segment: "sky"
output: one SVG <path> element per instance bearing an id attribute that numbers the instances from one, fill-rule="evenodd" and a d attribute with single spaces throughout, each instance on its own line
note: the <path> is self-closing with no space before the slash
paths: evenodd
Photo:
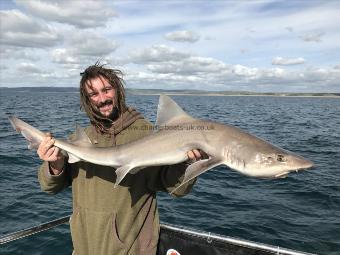
<path id="1" fill-rule="evenodd" d="M 0 0 L 0 87 L 27 87 L 38 86 L 61 87 L 79 87 L 80 72 L 99 61 L 109 67 L 123 71 L 126 88 L 189 89 L 220 91 L 287 92 L 340 92 L 340 1 L 295 0 L 233 1 L 174 0 L 162 1 L 145 1 L 57 0 Z"/>

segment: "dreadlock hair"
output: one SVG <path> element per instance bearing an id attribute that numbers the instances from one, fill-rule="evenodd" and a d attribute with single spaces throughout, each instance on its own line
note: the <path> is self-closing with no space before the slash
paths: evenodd
<path id="1" fill-rule="evenodd" d="M 96 106 L 92 103 L 88 94 L 86 90 L 86 86 L 92 87 L 91 80 L 96 78 L 100 78 L 103 82 L 103 78 L 106 79 L 116 92 L 115 102 L 113 102 L 115 105 L 116 115 L 118 115 L 114 117 L 118 118 L 121 114 L 125 112 L 127 108 L 125 101 L 125 97 L 124 80 L 122 79 L 123 73 L 119 70 L 106 68 L 97 61 L 94 65 L 87 67 L 83 73 L 80 73 L 81 77 L 80 86 L 80 96 L 81 110 L 85 111 L 89 118 L 93 126 L 101 133 L 106 133 L 110 132 L 110 128 L 115 120 L 104 116 L 97 110 Z"/>

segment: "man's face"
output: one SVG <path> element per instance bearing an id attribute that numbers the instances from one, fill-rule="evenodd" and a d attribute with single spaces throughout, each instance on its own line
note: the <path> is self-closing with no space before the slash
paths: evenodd
<path id="1" fill-rule="evenodd" d="M 102 115 L 106 117 L 114 117 L 111 115 L 113 115 L 115 108 L 115 102 L 116 92 L 115 90 L 104 77 L 96 77 L 98 78 L 91 79 L 86 85 L 86 91 L 91 101 Z"/>

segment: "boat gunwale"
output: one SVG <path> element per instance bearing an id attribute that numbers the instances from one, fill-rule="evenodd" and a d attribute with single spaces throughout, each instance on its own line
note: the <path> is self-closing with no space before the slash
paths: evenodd
<path id="1" fill-rule="evenodd" d="M 266 251 L 272 252 L 277 254 L 286 255 L 317 255 L 314 253 L 308 253 L 291 249 L 284 248 L 279 246 L 275 246 L 261 243 L 233 237 L 216 234 L 209 232 L 202 231 L 189 228 L 185 228 L 171 224 L 167 224 L 161 223 L 160 227 L 166 230 L 183 233 L 191 236 L 198 237 L 205 239 L 210 244 L 213 240 L 238 246 Z"/>
<path id="2" fill-rule="evenodd" d="M 316 254 L 298 251 L 277 246 L 270 245 L 238 238 L 216 234 L 214 233 L 197 230 L 191 228 L 183 227 L 171 224 L 165 223 L 161 223 L 160 228 L 162 232 L 162 230 L 176 232 L 191 236 L 192 237 L 197 237 L 207 241 L 207 243 L 211 243 L 213 241 L 217 241 L 247 248 L 260 250 L 272 252 L 277 254 L 286 255 L 314 255 Z M 42 232 L 55 227 L 62 224 L 68 223 L 70 219 L 70 216 L 66 216 L 29 228 L 28 228 L 0 236 L 0 245 L 1 245 L 26 237 Z"/>

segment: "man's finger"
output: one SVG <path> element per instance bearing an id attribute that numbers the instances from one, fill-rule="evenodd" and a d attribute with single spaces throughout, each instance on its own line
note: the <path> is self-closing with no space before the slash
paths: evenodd
<path id="1" fill-rule="evenodd" d="M 53 138 L 46 136 L 42 141 L 39 146 L 39 149 L 45 148 L 47 143 Z"/>
<path id="2" fill-rule="evenodd" d="M 55 147 L 52 149 L 54 149 L 53 154 L 52 153 L 51 158 L 55 159 L 59 159 L 58 155 L 59 153 L 59 148 Z"/>
<path id="3" fill-rule="evenodd" d="M 54 154 L 55 148 L 56 147 L 52 147 L 46 151 L 45 156 L 47 158 L 49 158 Z"/>
<path id="4" fill-rule="evenodd" d="M 192 151 L 196 160 L 200 160 L 202 157 L 202 156 L 199 150 L 195 149 Z"/>
<path id="5" fill-rule="evenodd" d="M 53 138 L 51 139 L 50 140 L 46 142 L 45 147 L 46 148 L 48 149 L 53 146 L 53 145 L 55 141 Z"/>
<path id="6" fill-rule="evenodd" d="M 188 158 L 191 160 L 195 160 L 195 153 L 194 155 L 193 151 L 189 151 L 188 153 L 187 151 Z"/>

